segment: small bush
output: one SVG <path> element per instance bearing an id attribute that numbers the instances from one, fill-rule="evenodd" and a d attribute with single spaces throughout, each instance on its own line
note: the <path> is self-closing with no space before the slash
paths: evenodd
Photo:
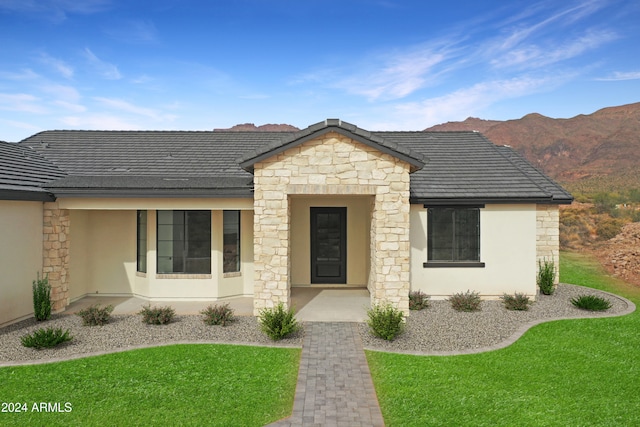
<path id="1" fill-rule="evenodd" d="M 504 294 L 501 298 L 506 309 L 511 310 L 520 311 L 524 311 L 528 310 L 530 302 L 529 297 L 524 294 L 517 292 L 513 295 Z"/>
<path id="2" fill-rule="evenodd" d="M 554 261 L 549 261 L 544 258 L 544 261 L 540 260 L 538 262 L 539 267 L 537 277 L 537 283 L 539 287 L 541 292 L 545 295 L 551 295 L 555 290 L 555 282 L 556 272 L 555 265 Z"/>
<path id="3" fill-rule="evenodd" d="M 200 312 L 204 317 L 203 321 L 206 325 L 220 325 L 225 326 L 229 322 L 233 321 L 233 316 L 234 310 L 230 308 L 228 303 L 221 305 L 210 305 Z"/>
<path id="4" fill-rule="evenodd" d="M 45 329 L 41 328 L 30 334 L 28 334 L 21 337 L 21 342 L 23 346 L 36 349 L 51 348 L 67 341 L 73 340 L 68 329 L 63 332 L 61 328 L 54 329 L 50 328 Z"/>
<path id="5" fill-rule="evenodd" d="M 575 306 L 581 309 L 592 311 L 604 311 L 610 308 L 612 305 L 610 301 L 604 298 L 598 296 L 592 295 L 581 295 L 571 300 L 571 303 Z"/>
<path id="6" fill-rule="evenodd" d="M 51 287 L 48 281 L 48 275 L 41 280 L 37 272 L 37 279 L 33 281 L 32 287 L 33 295 L 34 315 L 37 321 L 41 321 L 48 320 L 51 315 L 51 302 L 50 295 Z"/>
<path id="7" fill-rule="evenodd" d="M 391 341 L 404 330 L 404 313 L 394 307 L 390 304 L 385 304 L 383 305 L 375 305 L 370 309 L 367 312 L 369 319 L 367 323 L 373 335 L 386 340 Z"/>
<path id="8" fill-rule="evenodd" d="M 265 308 L 260 311 L 259 320 L 262 331 L 266 334 L 273 340 L 279 340 L 298 330 L 299 326 L 294 316 L 295 314 L 292 308 L 285 310 L 284 305 L 281 301 L 275 308 Z"/>
<path id="9" fill-rule="evenodd" d="M 421 310 L 429 307 L 430 303 L 429 302 L 429 296 L 418 290 L 419 291 L 411 291 L 409 294 L 409 310 Z"/>
<path id="10" fill-rule="evenodd" d="M 152 307 L 149 305 L 143 307 L 139 313 L 143 316 L 143 322 L 149 324 L 157 325 L 161 325 L 170 323 L 173 319 L 175 315 L 175 311 L 172 307 L 168 306 L 160 307 Z"/>
<path id="11" fill-rule="evenodd" d="M 605 219 L 597 223 L 596 233 L 600 239 L 606 240 L 610 239 L 614 237 L 620 233 L 624 224 L 622 220 L 611 218 L 609 219 Z"/>
<path id="12" fill-rule="evenodd" d="M 115 308 L 111 305 L 101 307 L 97 304 L 75 313 L 83 319 L 83 325 L 88 326 L 101 326 L 106 324 L 109 322 L 111 313 Z"/>
<path id="13" fill-rule="evenodd" d="M 481 304 L 481 300 L 480 296 L 478 292 L 468 290 L 467 292 L 463 293 L 457 293 L 453 295 L 447 299 L 450 303 L 453 309 L 457 311 L 470 312 L 479 311 Z"/>

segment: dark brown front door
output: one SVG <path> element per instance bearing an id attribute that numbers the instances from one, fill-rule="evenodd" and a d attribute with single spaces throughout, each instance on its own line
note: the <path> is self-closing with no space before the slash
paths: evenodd
<path id="1" fill-rule="evenodd" d="M 311 207 L 310 213 L 311 223 L 311 283 L 346 284 L 346 207 Z"/>

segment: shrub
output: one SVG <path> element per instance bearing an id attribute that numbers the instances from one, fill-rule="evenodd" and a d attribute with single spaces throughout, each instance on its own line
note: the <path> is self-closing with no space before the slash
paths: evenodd
<path id="1" fill-rule="evenodd" d="M 539 267 L 537 277 L 537 283 L 539 287 L 541 292 L 545 295 L 551 295 L 555 290 L 555 281 L 556 273 L 555 264 L 553 260 L 549 261 L 545 258 L 543 261 L 539 259 L 538 263 Z"/>
<path id="2" fill-rule="evenodd" d="M 41 321 L 48 320 L 51 315 L 51 302 L 50 295 L 51 287 L 48 281 L 48 275 L 41 280 L 37 272 L 37 279 L 33 281 L 32 289 L 33 291 L 33 295 L 34 315 L 37 321 Z"/>
<path id="3" fill-rule="evenodd" d="M 609 309 L 612 305 L 610 301 L 604 298 L 598 296 L 592 295 L 581 295 L 572 299 L 571 298 L 571 303 L 575 306 L 581 309 L 592 311 L 603 311 Z"/>
<path id="4" fill-rule="evenodd" d="M 457 311 L 469 312 L 478 311 L 480 310 L 481 303 L 481 299 L 479 293 L 468 290 L 467 292 L 463 293 L 457 293 L 453 295 L 447 299 L 450 303 L 453 309 Z"/>
<path id="5" fill-rule="evenodd" d="M 230 308 L 228 303 L 221 305 L 210 305 L 200 312 L 204 317 L 203 321 L 206 325 L 220 325 L 225 326 L 229 322 L 233 321 L 233 316 L 234 310 Z"/>
<path id="6" fill-rule="evenodd" d="M 284 305 L 281 301 L 275 308 L 265 308 L 260 311 L 259 320 L 262 331 L 275 341 L 281 339 L 298 330 L 299 326 L 294 316 L 294 311 L 292 308 L 285 310 Z"/>
<path id="7" fill-rule="evenodd" d="M 529 307 L 530 301 L 528 296 L 524 294 L 517 292 L 513 295 L 504 294 L 501 298 L 506 309 L 511 310 L 522 311 L 526 311 Z"/>
<path id="8" fill-rule="evenodd" d="M 83 319 L 83 325 L 87 326 L 101 326 L 106 324 L 109 322 L 111 313 L 115 308 L 111 305 L 101 307 L 97 304 L 84 309 L 76 313 L 79 316 Z"/>
<path id="9" fill-rule="evenodd" d="M 61 328 L 54 329 L 50 328 L 45 329 L 41 328 L 30 334 L 28 334 L 21 337 L 21 342 L 23 346 L 38 349 L 54 347 L 64 342 L 72 340 L 69 329 L 63 332 Z"/>
<path id="10" fill-rule="evenodd" d="M 175 315 L 175 311 L 172 307 L 168 306 L 160 307 L 152 307 L 149 305 L 143 307 L 139 313 L 143 316 L 143 322 L 149 324 L 159 325 L 166 324 L 170 323 L 173 319 Z"/>
<path id="11" fill-rule="evenodd" d="M 421 310 L 429 307 L 430 303 L 429 302 L 429 296 L 418 290 L 419 291 L 411 291 L 409 294 L 409 310 Z"/>
<path id="12" fill-rule="evenodd" d="M 403 331 L 404 327 L 404 313 L 394 307 L 390 304 L 386 304 L 382 305 L 375 305 L 370 309 L 367 312 L 369 319 L 367 323 L 373 335 L 386 340 L 391 341 Z"/>
<path id="13" fill-rule="evenodd" d="M 605 219 L 598 222 L 596 230 L 597 235 L 602 239 L 606 240 L 610 239 L 614 237 L 621 232 L 622 228 L 624 224 L 621 220 L 610 218 L 612 219 Z"/>

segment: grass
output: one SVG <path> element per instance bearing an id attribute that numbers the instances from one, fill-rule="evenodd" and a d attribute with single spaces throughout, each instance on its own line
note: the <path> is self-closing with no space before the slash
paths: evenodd
<path id="1" fill-rule="evenodd" d="M 535 326 L 511 347 L 487 353 L 442 357 L 411 356 L 368 351 L 367 355 L 386 426 L 418 426 L 431 425 L 482 426 L 488 425 L 613 426 L 640 425 L 640 380 L 640 333 L 640 315 L 637 311 L 627 316 L 611 318 L 556 321 Z M 607 276 L 597 262 L 587 256 L 575 253 L 562 253 L 560 260 L 561 282 L 583 285 L 620 294 L 640 305 L 640 289 Z"/>
<path id="2" fill-rule="evenodd" d="M 0 425 L 51 425 L 180 425 L 261 426 L 290 415 L 293 404 L 300 353 L 300 349 L 292 349 L 223 345 L 207 345 L 195 344 L 150 348 L 50 364 L 0 368 L 0 402 L 25 402 L 30 410 L 26 413 L 0 413 Z M 63 409 L 68 401 L 72 406 L 72 411 L 67 413 L 49 413 L 31 412 L 33 403 L 60 402 Z"/>

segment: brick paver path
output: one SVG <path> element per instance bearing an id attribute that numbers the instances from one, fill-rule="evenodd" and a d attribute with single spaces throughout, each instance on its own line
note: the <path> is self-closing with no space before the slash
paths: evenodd
<path id="1" fill-rule="evenodd" d="M 297 426 L 383 426 L 384 424 L 359 334 L 357 323 L 334 322 L 330 323 L 320 322 L 310 322 L 305 324 L 305 334 L 292 416 L 270 425 L 280 427 Z"/>

